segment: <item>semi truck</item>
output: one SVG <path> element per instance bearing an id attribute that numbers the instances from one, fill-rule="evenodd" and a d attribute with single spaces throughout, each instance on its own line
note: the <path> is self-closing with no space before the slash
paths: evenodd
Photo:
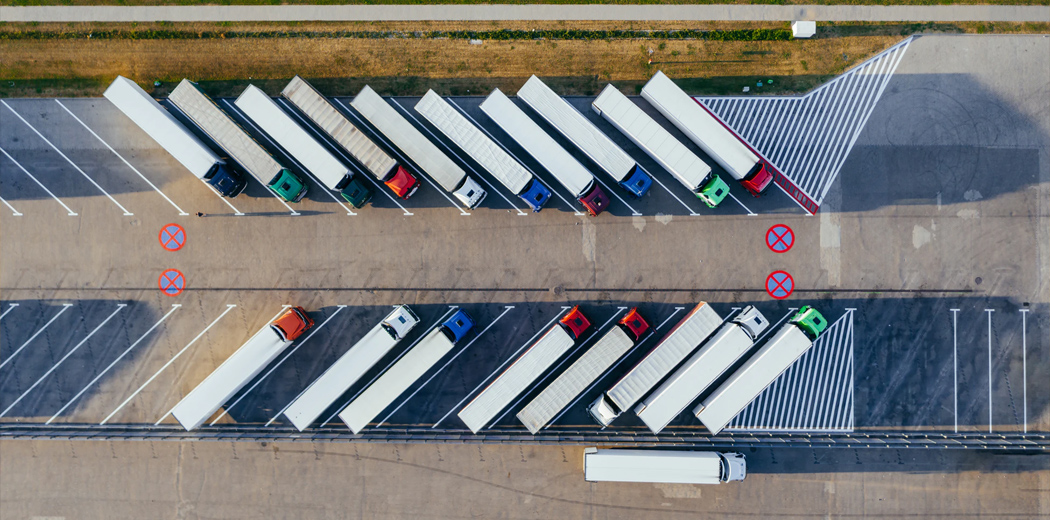
<path id="1" fill-rule="evenodd" d="M 487 195 L 486 190 L 460 167 L 442 152 L 415 127 L 372 89 L 367 84 L 349 104 L 412 161 L 423 172 L 429 175 L 444 189 L 471 210 L 478 207 Z"/>
<path id="2" fill-rule="evenodd" d="M 652 393 L 635 408 L 635 412 L 651 431 L 657 434 L 692 403 L 754 345 L 755 340 L 770 325 L 762 313 L 752 306 L 748 306 L 738 315 L 721 326 L 717 332 L 695 353 Z"/>
<path id="3" fill-rule="evenodd" d="M 688 484 L 719 484 L 732 481 L 743 481 L 746 476 L 746 461 L 744 455 L 739 453 L 657 450 L 603 449 L 588 447 L 584 453 L 584 470 L 585 480 L 591 482 L 622 482 Z"/>
<path id="4" fill-rule="evenodd" d="M 718 206 L 729 193 L 728 185 L 702 160 L 675 138 L 657 122 L 610 83 L 592 103 L 592 108 L 670 173 L 684 186 L 708 206 L 713 208 Z"/>
<path id="5" fill-rule="evenodd" d="M 615 325 L 524 407 L 517 414 L 517 418 L 533 435 L 545 427 L 592 383 L 641 340 L 642 336 L 649 330 L 649 325 L 634 307 Z"/>
<path id="6" fill-rule="evenodd" d="M 593 216 L 597 216 L 609 205 L 609 199 L 588 170 L 566 151 L 503 93 L 497 87 L 479 107 L 485 113 L 526 151 L 531 155 L 567 189 L 587 210 Z"/>
<path id="7" fill-rule="evenodd" d="M 648 102 L 723 168 L 753 196 L 760 197 L 774 181 L 770 166 L 764 161 L 732 131 L 697 100 L 688 95 L 660 70 L 642 88 L 641 94 Z"/>
<path id="8" fill-rule="evenodd" d="M 455 314 L 429 333 L 406 353 L 362 393 L 339 413 L 339 417 L 355 434 L 361 431 L 380 413 L 402 394 L 417 380 L 453 348 L 474 327 L 474 322 L 464 310 L 458 310 Z"/>
<path id="9" fill-rule="evenodd" d="M 710 432 L 717 435 L 727 424 L 810 348 L 814 342 L 827 327 L 827 322 L 817 310 L 805 305 L 734 373 L 692 411 Z"/>
<path id="10" fill-rule="evenodd" d="M 263 91 L 253 85 L 249 85 L 236 100 L 234 104 L 259 127 L 328 188 L 339 192 L 352 206 L 360 208 L 372 197 L 372 190 L 354 177 L 354 173 L 307 132 L 286 112 Z"/>
<path id="11" fill-rule="evenodd" d="M 168 99 L 212 140 L 253 177 L 284 200 L 288 202 L 299 202 L 307 193 L 307 185 L 300 177 L 281 165 L 241 127 L 215 104 L 197 85 L 185 78 L 170 94 Z"/>
<path id="12" fill-rule="evenodd" d="M 603 427 L 609 426 L 622 412 L 630 409 L 717 329 L 722 322 L 721 317 L 705 302 L 701 302 L 666 334 L 654 348 L 607 391 L 596 399 L 588 409 L 591 416 Z"/>
<path id="13" fill-rule="evenodd" d="M 577 306 L 573 308 L 534 343 L 502 373 L 457 414 L 473 433 L 477 433 L 502 410 L 511 405 L 511 401 L 528 389 L 528 387 L 573 346 L 576 340 L 590 327 L 590 323 Z"/>
<path id="14" fill-rule="evenodd" d="M 378 146 L 322 95 L 299 76 L 295 76 L 282 91 L 282 96 L 290 102 L 356 160 L 376 179 L 384 184 L 400 198 L 407 199 L 419 189 L 419 181 L 393 158 Z"/>
<path id="15" fill-rule="evenodd" d="M 210 185 L 221 195 L 227 197 L 234 197 L 243 191 L 247 183 L 242 174 L 235 169 L 203 143 L 136 83 L 122 76 L 118 76 L 105 91 L 103 95 L 115 106 L 197 178 Z"/>
<path id="16" fill-rule="evenodd" d="M 357 342 L 320 376 L 298 395 L 294 401 L 285 409 L 284 415 L 299 431 L 303 431 L 356 382 L 376 363 L 396 345 L 415 327 L 419 319 L 408 306 L 398 305 L 383 321 L 374 327 L 361 339 Z"/>
<path id="17" fill-rule="evenodd" d="M 302 307 L 291 307 L 272 322 L 262 328 L 238 349 L 187 395 L 172 409 L 172 416 L 188 431 L 196 429 L 297 339 L 303 333 L 315 324 Z"/>
<path id="18" fill-rule="evenodd" d="M 652 179 L 642 167 L 583 115 L 558 95 L 534 74 L 517 92 L 517 96 L 610 176 L 633 197 L 639 198 L 645 195 L 651 187 Z"/>
<path id="19" fill-rule="evenodd" d="M 525 201 L 534 212 L 540 211 L 551 195 L 550 191 L 526 169 L 498 145 L 484 134 L 433 90 L 429 90 L 414 107 L 419 114 L 448 138 L 483 168 L 491 174 L 510 191 Z"/>

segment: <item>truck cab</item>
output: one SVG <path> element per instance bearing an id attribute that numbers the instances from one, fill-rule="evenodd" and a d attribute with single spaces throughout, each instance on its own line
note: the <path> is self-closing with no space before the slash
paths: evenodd
<path id="1" fill-rule="evenodd" d="M 802 307 L 792 318 L 789 322 L 795 325 L 805 333 L 811 340 L 815 341 L 826 328 L 828 324 L 825 318 L 815 309 L 808 305 Z"/>
<path id="2" fill-rule="evenodd" d="M 353 175 L 345 185 L 340 190 L 340 195 L 355 208 L 361 208 L 372 199 L 374 192 L 372 188 L 361 180 L 358 175 Z"/>
<path id="3" fill-rule="evenodd" d="M 717 174 L 711 173 L 707 181 L 696 194 L 708 207 L 715 208 L 720 204 L 729 193 L 729 186 Z"/>
<path id="4" fill-rule="evenodd" d="M 475 324 L 471 317 L 464 311 L 460 309 L 451 317 L 442 324 L 442 327 L 445 332 L 447 337 L 455 344 L 468 334 Z"/>
<path id="5" fill-rule="evenodd" d="M 544 185 L 534 178 L 519 196 L 522 199 L 529 205 L 533 212 L 539 212 L 551 196 L 551 193 Z"/>
<path id="6" fill-rule="evenodd" d="M 307 314 L 304 308 L 298 307 L 291 307 L 270 324 L 272 329 L 283 341 L 293 341 L 299 337 L 303 333 L 314 325 L 314 321 Z"/>
<path id="7" fill-rule="evenodd" d="M 282 198 L 286 201 L 295 203 L 300 202 L 307 192 L 307 187 L 304 181 L 298 175 L 283 167 L 280 172 L 269 182 L 268 186 L 272 189 Z"/>
<path id="8" fill-rule="evenodd" d="M 392 313 L 387 316 L 381 324 L 385 331 L 389 334 L 396 340 L 403 339 L 406 334 L 419 322 L 419 318 L 412 312 L 410 308 L 404 305 L 398 305 Z"/>
<path id="9" fill-rule="evenodd" d="M 587 408 L 588 412 L 603 428 L 608 426 L 618 417 L 620 413 L 613 404 L 606 399 L 603 393 Z"/>
<path id="10" fill-rule="evenodd" d="M 575 305 L 559 322 L 577 341 L 581 335 L 592 325 L 579 309 L 579 307 Z"/>
<path id="11" fill-rule="evenodd" d="M 245 189 L 247 182 L 245 178 L 228 165 L 223 163 L 216 163 L 205 176 L 204 180 L 218 191 L 224 197 L 232 198 L 241 193 Z"/>
<path id="12" fill-rule="evenodd" d="M 619 184 L 623 188 L 634 198 L 640 198 L 646 194 L 650 188 L 652 183 L 652 179 L 642 167 L 636 164 L 626 178 L 622 180 Z"/>
<path id="13" fill-rule="evenodd" d="M 383 182 L 401 199 L 407 199 L 418 190 L 420 184 L 418 179 L 410 173 L 402 166 L 398 165 L 392 175 L 388 176 Z"/>
<path id="14" fill-rule="evenodd" d="M 737 453 L 719 453 L 722 469 L 720 478 L 721 482 L 742 481 L 746 478 L 746 460 L 743 454 Z"/>
<path id="15" fill-rule="evenodd" d="M 747 306 L 740 314 L 733 318 L 732 322 L 736 324 L 754 341 L 769 325 L 768 321 L 761 312 L 757 310 L 754 306 Z"/>
<path id="16" fill-rule="evenodd" d="M 586 194 L 578 199 L 584 206 L 591 216 L 596 216 L 606 209 L 609 204 L 609 200 L 608 196 L 597 183 L 592 181 L 592 189 Z"/>
<path id="17" fill-rule="evenodd" d="M 452 194 L 469 209 L 474 209 L 479 206 L 488 193 L 472 178 L 466 175 L 463 184 Z"/>
<path id="18" fill-rule="evenodd" d="M 755 165 L 746 177 L 740 181 L 744 188 L 754 197 L 759 197 L 772 185 L 773 175 L 770 170 L 771 168 L 768 164 L 761 160 L 755 164 Z"/>
<path id="19" fill-rule="evenodd" d="M 642 317 L 635 306 L 618 323 L 621 327 L 636 342 L 641 339 L 642 335 L 647 332 L 650 326 Z"/>

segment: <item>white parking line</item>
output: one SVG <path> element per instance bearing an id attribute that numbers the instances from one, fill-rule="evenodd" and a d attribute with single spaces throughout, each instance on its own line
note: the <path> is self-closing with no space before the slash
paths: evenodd
<path id="1" fill-rule="evenodd" d="M 3 312 L 0 316 L 0 320 L 13 310 L 21 304 L 17 303 L 10 303 L 8 309 Z"/>
<path id="2" fill-rule="evenodd" d="M 529 215 L 516 205 L 487 180 L 476 171 L 473 170 L 463 158 L 438 138 L 430 129 L 425 126 L 410 112 L 406 109 L 395 99 L 390 99 L 390 102 L 397 106 L 408 117 L 416 123 L 417 127 L 421 129 L 431 136 L 433 142 L 437 145 L 443 148 L 449 153 L 458 159 L 465 168 L 475 174 L 478 180 L 485 183 L 489 187 L 491 191 L 497 194 L 507 202 L 512 207 L 517 211 L 518 216 L 525 216 Z"/>
<path id="3" fill-rule="evenodd" d="M 757 214 L 753 212 L 745 205 L 731 193 L 727 193 L 729 196 L 748 212 L 748 216 L 757 216 Z"/>
<path id="4" fill-rule="evenodd" d="M 0 151 L 20 169 L 28 176 L 41 188 L 47 193 L 67 211 L 68 216 L 75 216 L 79 215 L 67 206 L 34 176 L 27 170 L 5 150 L 0 146 Z"/>
<path id="5" fill-rule="evenodd" d="M 179 211 L 179 215 L 185 216 L 189 215 L 176 204 L 155 185 L 147 178 L 135 167 L 105 141 L 78 117 L 57 99 L 53 100 L 60 106 L 89 132 L 112 152 L 134 172 L 155 190 L 159 194 L 174 207 Z"/>
<path id="6" fill-rule="evenodd" d="M 480 332 L 458 352 L 451 358 L 440 368 L 436 371 L 414 391 L 407 397 L 383 419 L 377 423 L 376 427 L 379 427 L 388 420 L 402 407 L 435 377 L 440 373 L 458 357 L 463 353 L 486 332 L 493 326 L 506 314 L 516 306 L 505 306 L 505 310 Z"/>
<path id="7" fill-rule="evenodd" d="M 129 402 L 135 397 L 191 346 L 197 341 L 213 326 L 237 305 L 231 304 L 227 304 L 227 308 L 214 320 L 181 350 L 170 360 L 155 373 L 142 385 L 126 399 L 101 422 L 98 424 L 104 425 Z"/>
<path id="8" fill-rule="evenodd" d="M 173 304 L 171 310 L 167 313 L 138 339 L 133 343 L 82 389 L 44 424 L 49 424 L 53 421 L 78 399 L 113 367 L 122 359 L 173 313 L 180 308 L 183 304 Z"/>
<path id="9" fill-rule="evenodd" d="M 952 314 L 953 322 L 953 363 L 954 385 L 954 390 L 953 394 L 954 400 L 954 432 L 958 434 L 958 357 L 957 322 L 957 314 L 961 309 L 949 309 Z"/>
<path id="10" fill-rule="evenodd" d="M 253 122 L 238 109 L 226 99 L 221 100 L 235 113 L 241 117 L 246 122 L 261 135 L 269 139 Z M 274 190 L 271 187 L 264 184 L 264 188 L 269 192 L 283 205 L 291 212 L 291 216 L 299 216 L 300 214 L 293 208 Z M 255 177 L 250 175 L 253 179 Z"/>
<path id="11" fill-rule="evenodd" d="M 991 320 L 994 310 L 990 309 L 985 309 L 988 319 L 988 399 L 989 410 L 988 412 L 989 424 L 989 433 L 992 432 L 992 353 L 992 335 Z"/>
<path id="12" fill-rule="evenodd" d="M 520 353 L 534 342 L 538 336 L 544 332 L 571 307 L 566 306 L 562 306 L 560 312 L 546 324 L 541 328 L 526 342 L 506 360 L 483 380 L 481 383 L 470 392 L 435 424 L 431 428 L 436 428 L 441 422 L 462 405 L 462 403 L 488 382 L 491 379 L 501 373 L 501 371 L 508 363 L 517 358 Z"/>
<path id="13" fill-rule="evenodd" d="M 414 347 L 434 329 L 441 325 L 446 318 L 459 307 L 449 305 L 450 309 L 442 316 L 410 345 L 405 349 L 381 371 L 376 375 L 353 396 L 337 408 L 337 411 L 329 416 L 319 427 L 325 426 L 348 406 L 380 377 L 387 371 L 410 350 Z"/>
<path id="14" fill-rule="evenodd" d="M 71 160 L 56 146 L 31 125 L 19 114 L 2 99 L 0 102 L 52 148 L 64 159 L 88 180 L 92 184 L 116 205 L 122 210 L 125 216 L 131 216 L 134 215 L 120 204 L 78 166 Z"/>
<path id="15" fill-rule="evenodd" d="M 698 216 L 701 214 L 694 211 L 695 210 L 683 201 L 676 195 L 664 184 L 654 175 L 650 175 L 653 181 L 659 185 L 688 210 L 690 216 Z"/>
<path id="16" fill-rule="evenodd" d="M 89 340 L 89 339 L 128 304 L 117 304 L 117 309 L 115 310 L 97 326 L 81 341 L 48 369 L 43 375 L 26 390 L 2 412 L 0 412 L 0 417 L 5 416 L 9 411 L 53 372 L 67 359 Z"/>
<path id="17" fill-rule="evenodd" d="M 0 364 L 0 369 L 7 364 L 31 342 L 49 326 L 70 307 L 74 304 L 68 304 L 62 304 L 63 308 L 40 329 L 36 332 L 17 349 L 6 359 Z"/>
<path id="18" fill-rule="evenodd" d="M 1 201 L 5 205 L 13 212 L 13 216 L 23 216 L 23 214 L 16 209 L 9 203 L 1 197 L 0 198 L 0 203 Z"/>
<path id="19" fill-rule="evenodd" d="M 1027 349 L 1026 326 L 1026 316 L 1030 309 L 1021 309 L 1018 311 L 1022 313 L 1022 352 L 1023 396 L 1023 432 L 1027 434 L 1027 370 L 1026 353 Z"/>
<path id="20" fill-rule="evenodd" d="M 484 133 L 495 143 L 520 164 L 524 168 L 532 174 L 535 179 L 565 203 L 576 215 L 581 216 L 586 214 L 578 210 L 569 200 L 562 196 L 560 192 L 548 185 L 519 158 L 510 151 L 503 143 L 498 140 L 486 129 L 452 99 L 447 98 L 448 102 L 473 123 L 479 129 Z"/>
<path id="21" fill-rule="evenodd" d="M 621 197 L 604 182 L 597 176 L 594 176 L 595 181 L 601 185 L 605 189 L 606 193 L 610 194 L 613 196 L 631 210 L 633 216 L 642 216 L 642 213 L 639 212 L 629 204 L 628 204 L 626 200 Z"/>
<path id="22" fill-rule="evenodd" d="M 261 377 L 246 391 L 232 403 L 228 406 L 224 408 L 223 412 L 208 425 L 214 425 L 225 416 L 228 414 L 229 410 L 235 406 L 249 394 L 275 370 L 314 335 L 320 330 L 333 318 L 347 306 L 345 305 L 338 305 L 336 310 L 332 315 L 328 317 L 318 326 L 312 330 L 308 336 L 301 341 L 290 351 L 279 360 Z"/>

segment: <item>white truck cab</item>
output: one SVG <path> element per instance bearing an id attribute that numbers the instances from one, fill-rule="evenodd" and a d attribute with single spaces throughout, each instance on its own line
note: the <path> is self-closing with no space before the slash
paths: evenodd
<path id="1" fill-rule="evenodd" d="M 396 340 L 400 340 L 419 322 L 419 318 L 412 312 L 410 308 L 404 305 L 398 305 L 393 312 L 384 319 L 382 323 L 384 329 L 388 333 Z"/>

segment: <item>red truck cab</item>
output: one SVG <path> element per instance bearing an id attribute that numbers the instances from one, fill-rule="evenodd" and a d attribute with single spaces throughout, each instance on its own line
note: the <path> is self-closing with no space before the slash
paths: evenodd
<path id="1" fill-rule="evenodd" d="M 394 174 L 387 178 L 384 182 L 400 199 L 407 199 L 416 192 L 420 185 L 419 180 L 410 173 L 402 166 L 398 165 Z"/>
<path id="2" fill-rule="evenodd" d="M 649 330 L 650 326 L 642 317 L 635 306 L 618 322 L 627 333 L 632 336 L 635 342 L 639 341 L 645 332 Z"/>
<path id="3" fill-rule="evenodd" d="M 310 318 L 302 307 L 292 307 L 271 323 L 271 328 L 281 337 L 288 341 L 294 341 L 303 333 L 314 325 L 314 321 Z"/>
<path id="4" fill-rule="evenodd" d="M 744 179 L 740 181 L 743 187 L 754 197 L 759 197 L 772 185 L 773 177 L 770 166 L 764 161 L 760 160 L 752 169 L 752 170 Z"/>
<path id="5" fill-rule="evenodd" d="M 587 318 L 583 314 L 576 305 L 559 321 L 561 325 L 571 333 L 575 340 L 577 339 L 589 328 L 591 324 Z"/>

